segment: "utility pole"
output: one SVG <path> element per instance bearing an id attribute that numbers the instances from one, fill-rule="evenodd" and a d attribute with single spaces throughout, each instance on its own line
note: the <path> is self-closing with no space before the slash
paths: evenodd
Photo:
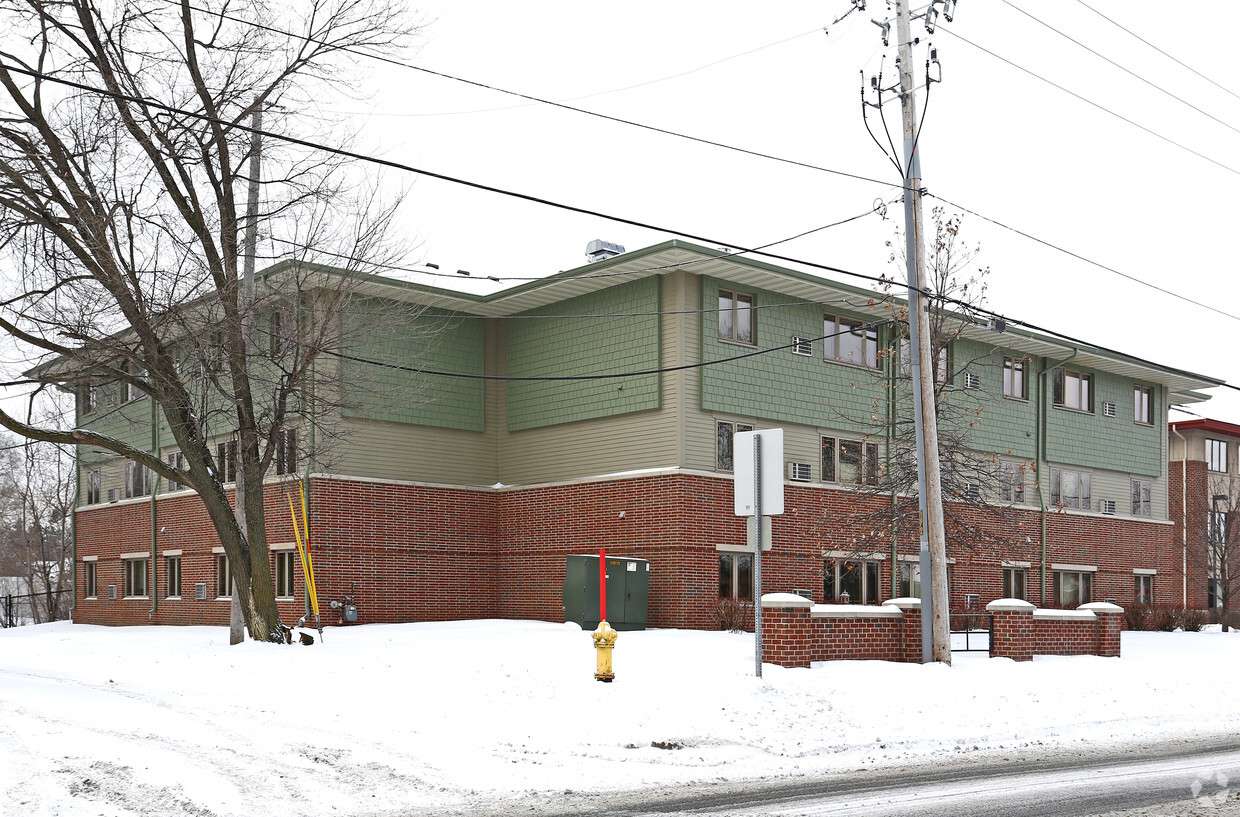
<path id="1" fill-rule="evenodd" d="M 249 178 L 245 233 L 243 243 L 243 277 L 240 303 L 242 340 L 244 354 L 248 361 L 251 352 L 254 321 L 252 311 L 255 294 L 255 276 L 257 233 L 257 216 L 261 162 L 262 103 L 258 103 L 252 115 L 252 126 L 250 143 Z M 235 516 L 248 550 L 250 545 L 246 520 L 245 485 L 244 470 L 241 460 L 244 455 L 244 447 L 237 441 L 234 496 Z M 240 644 L 244 637 L 239 595 L 235 587 L 232 593 L 230 616 L 230 645 Z"/>
<path id="2" fill-rule="evenodd" d="M 896 0 L 898 52 L 904 148 L 904 197 L 911 363 L 917 448 L 918 498 L 920 515 L 919 554 L 922 608 L 922 661 L 951 663 L 946 551 L 934 389 L 937 366 L 932 354 L 929 315 L 921 293 L 925 279 L 924 244 L 921 227 L 921 175 L 917 145 L 918 129 L 915 100 L 908 0 Z M 932 2 L 929 11 L 938 14 Z"/>

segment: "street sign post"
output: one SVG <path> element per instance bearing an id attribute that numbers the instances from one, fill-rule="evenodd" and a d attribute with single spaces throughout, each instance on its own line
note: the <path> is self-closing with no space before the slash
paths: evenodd
<path id="1" fill-rule="evenodd" d="M 754 551 L 755 662 L 755 677 L 762 677 L 762 589 L 761 552 L 771 547 L 771 529 L 768 516 L 784 514 L 783 477 L 783 430 L 778 428 L 759 431 L 739 432 L 734 437 L 734 511 L 737 516 L 749 516 L 753 534 L 749 539 Z"/>

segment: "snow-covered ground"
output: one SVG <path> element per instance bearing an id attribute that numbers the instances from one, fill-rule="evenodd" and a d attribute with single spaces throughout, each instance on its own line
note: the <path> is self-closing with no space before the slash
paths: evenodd
<path id="1" fill-rule="evenodd" d="M 575 626 L 510 620 L 329 628 L 315 646 L 228 645 L 226 627 L 105 628 L 61 623 L 0 631 L 0 815 L 299 815 L 429 813 L 528 797 L 822 773 L 967 755 L 1049 752 L 1105 743 L 1219 735 L 1240 730 L 1240 697 L 1231 692 L 1240 662 L 1240 635 L 1217 633 L 1125 633 L 1122 659 L 1040 657 L 1027 664 L 958 653 L 954 667 L 840 661 L 795 671 L 767 665 L 762 680 L 754 677 L 752 635 L 668 630 L 620 633 L 615 654 L 615 683 L 595 682 L 591 637 Z"/>

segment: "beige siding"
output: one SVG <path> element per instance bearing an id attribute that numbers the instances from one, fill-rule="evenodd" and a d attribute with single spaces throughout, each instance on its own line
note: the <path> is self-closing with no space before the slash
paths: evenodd
<path id="1" fill-rule="evenodd" d="M 379 479 L 471 485 L 491 485 L 498 480 L 493 440 L 484 433 L 361 419 L 348 419 L 343 426 L 348 443 L 339 446 L 335 456 L 319 462 L 318 468 L 328 472 Z"/>

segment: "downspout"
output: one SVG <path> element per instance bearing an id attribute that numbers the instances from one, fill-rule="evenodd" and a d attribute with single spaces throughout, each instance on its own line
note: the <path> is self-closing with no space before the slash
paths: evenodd
<path id="1" fill-rule="evenodd" d="M 1176 424 L 1172 423 L 1170 427 L 1173 434 L 1178 437 L 1182 445 L 1181 470 L 1181 527 L 1182 549 L 1182 605 L 1187 608 L 1187 515 L 1186 490 L 1187 476 L 1186 472 L 1187 458 L 1187 441 L 1179 431 Z"/>
<path id="2" fill-rule="evenodd" d="M 1043 367 L 1039 374 L 1038 416 L 1037 425 L 1038 439 L 1036 449 L 1038 460 L 1035 477 L 1040 509 L 1040 606 L 1045 606 L 1047 598 L 1047 509 L 1042 483 L 1043 464 L 1047 461 L 1046 448 L 1047 425 L 1049 420 L 1049 407 L 1047 403 L 1046 374 L 1058 367 L 1073 360 L 1079 351 L 1074 347 L 1071 354 L 1067 358 L 1048 364 L 1043 357 Z"/>
<path id="3" fill-rule="evenodd" d="M 152 471 L 154 475 L 154 483 L 151 490 L 150 513 L 151 548 L 150 569 L 151 585 L 148 589 L 151 597 L 151 607 L 148 613 L 148 618 L 153 618 L 157 611 L 158 592 L 157 569 L 157 507 L 156 500 L 162 477 L 156 472 Z M 152 453 L 155 458 L 160 458 L 160 437 L 156 402 L 153 394 L 149 396 L 151 412 L 152 442 Z"/>
<path id="4" fill-rule="evenodd" d="M 78 503 L 81 497 L 80 477 L 82 472 L 82 467 L 80 446 L 75 446 L 75 476 L 76 492 L 71 508 L 71 535 L 70 540 L 72 561 L 73 593 L 70 608 L 70 621 L 73 621 L 76 610 L 78 584 L 77 579 L 78 575 L 77 568 L 76 514 Z M 75 412 L 78 410 L 75 398 Z"/>
<path id="5" fill-rule="evenodd" d="M 886 465 L 887 473 L 891 476 L 893 457 L 892 450 L 895 439 L 895 430 L 897 413 L 896 406 L 896 391 L 899 362 L 898 358 L 899 338 L 897 331 L 889 331 L 887 371 Z M 898 518 L 898 497 L 894 480 L 891 486 L 890 498 L 893 523 L 891 537 L 890 598 L 895 598 L 898 590 L 897 582 L 899 565 L 898 554 L 898 532 L 896 522 Z"/>
<path id="6" fill-rule="evenodd" d="M 310 478 L 315 454 L 316 438 L 316 428 L 314 408 L 315 362 L 312 358 L 308 368 L 308 379 L 305 386 L 304 404 L 308 427 L 309 436 L 303 482 L 303 488 L 305 495 L 305 514 L 303 521 L 306 531 L 306 540 L 307 558 L 309 558 L 309 514 L 313 501 L 311 492 Z M 305 587 L 304 596 L 305 619 L 309 620 L 313 612 L 309 587 Z M 307 322 L 312 318 L 313 310 L 307 310 Z M 321 627 L 322 622 L 316 619 L 315 623 Z M 312 336 L 312 331 L 307 333 L 307 337 Z"/>

